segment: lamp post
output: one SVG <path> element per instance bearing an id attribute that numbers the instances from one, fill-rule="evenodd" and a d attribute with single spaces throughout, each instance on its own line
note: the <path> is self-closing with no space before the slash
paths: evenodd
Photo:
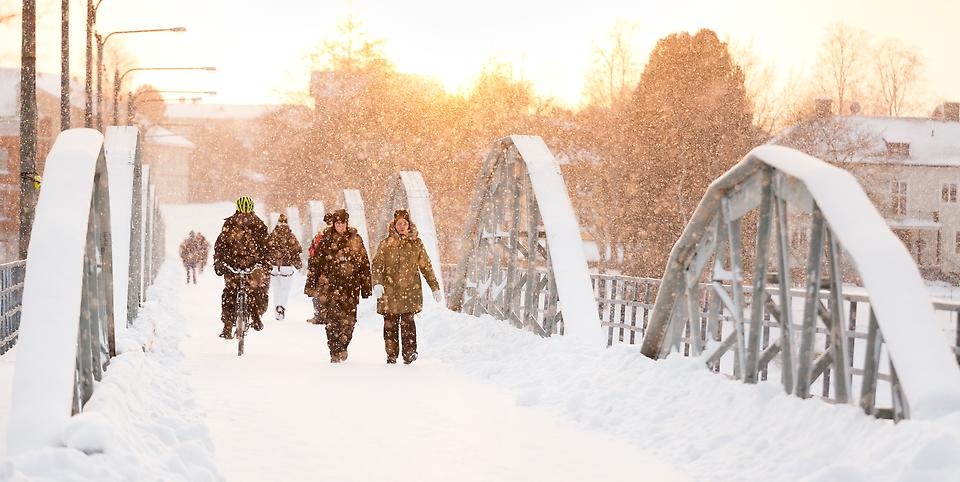
<path id="1" fill-rule="evenodd" d="M 96 83 L 97 87 L 96 98 L 97 102 L 96 113 L 96 119 L 97 129 L 102 131 L 102 85 L 103 63 L 103 54 L 104 48 L 110 37 L 117 35 L 141 33 L 174 32 L 186 32 L 186 27 L 173 27 L 169 28 L 146 29 L 117 31 L 111 32 L 104 36 L 96 33 L 97 51 L 97 74 Z"/>
<path id="2" fill-rule="evenodd" d="M 96 13 L 102 1 L 98 0 L 95 5 L 93 0 L 87 0 L 86 33 L 86 60 L 85 83 L 85 95 L 84 126 L 88 128 L 92 127 L 94 122 L 93 111 L 93 80 L 92 76 L 93 56 L 93 31 L 96 20 Z"/>
<path id="3" fill-rule="evenodd" d="M 216 67 L 211 67 L 148 67 L 132 68 L 127 70 L 121 75 L 119 74 L 119 70 L 115 70 L 114 85 L 113 108 L 113 122 L 115 126 L 119 118 L 119 91 L 124 77 L 131 72 L 148 70 L 153 71 L 178 71 L 193 70 L 216 71 Z"/>

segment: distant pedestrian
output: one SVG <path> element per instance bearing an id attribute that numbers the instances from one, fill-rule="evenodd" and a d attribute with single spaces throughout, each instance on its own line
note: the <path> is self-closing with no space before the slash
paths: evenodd
<path id="1" fill-rule="evenodd" d="M 190 284 L 192 279 L 193 284 L 197 284 L 197 267 L 199 263 L 199 252 L 196 241 L 196 232 L 190 231 L 186 239 L 179 245 L 179 253 L 186 272 L 186 283 Z"/>
<path id="2" fill-rule="evenodd" d="M 349 346 L 357 319 L 357 307 L 360 297 L 367 298 L 371 295 L 370 264 L 364 244 L 356 229 L 348 226 L 349 215 L 345 210 L 341 209 L 332 213 L 333 227 L 326 229 L 311 259 L 314 270 L 308 284 L 317 288 L 316 294 L 321 306 L 321 312 L 327 317 L 326 330 L 331 363 L 338 363 L 347 359 Z"/>
<path id="3" fill-rule="evenodd" d="M 394 220 L 390 223 L 387 237 L 380 242 L 372 267 L 373 296 L 377 298 L 377 310 L 384 318 L 383 333 L 388 364 L 395 363 L 401 350 L 398 343 L 402 337 L 402 354 L 405 365 L 417 360 L 417 339 L 414 315 L 422 310 L 422 292 L 420 275 L 422 274 L 438 302 L 442 301 L 442 295 L 429 258 L 422 241 L 418 236 L 416 227 L 411 221 L 408 210 L 397 210 L 394 214 Z"/>
<path id="4" fill-rule="evenodd" d="M 198 268 L 201 274 L 202 274 L 209 258 L 209 251 L 211 246 L 208 240 L 204 237 L 202 233 L 198 232 L 197 231 L 195 239 L 195 245 L 197 252 Z"/>
<path id="5" fill-rule="evenodd" d="M 302 248 L 299 242 L 293 234 L 290 228 L 285 214 L 281 214 L 276 226 L 267 238 L 268 257 L 271 264 L 271 284 L 273 289 L 275 318 L 282 321 L 285 316 L 285 312 L 293 276 L 302 266 L 301 254 Z"/>

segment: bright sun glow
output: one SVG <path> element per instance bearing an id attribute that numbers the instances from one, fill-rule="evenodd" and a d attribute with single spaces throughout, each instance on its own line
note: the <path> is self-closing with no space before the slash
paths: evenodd
<path id="1" fill-rule="evenodd" d="M 839 20 L 868 31 L 876 39 L 893 38 L 919 51 L 924 57 L 930 97 L 960 99 L 960 66 L 954 60 L 948 39 L 954 34 L 953 20 L 960 12 L 960 3 L 937 0 L 914 1 L 909 20 L 897 14 L 900 0 L 812 0 L 788 3 L 759 0 L 649 2 L 597 0 L 586 5 L 577 2 L 490 0 L 482 3 L 445 0 L 412 0 L 407 2 L 322 0 L 277 0 L 267 3 L 173 0 L 162 1 L 103 1 L 98 14 L 99 32 L 145 28 L 187 26 L 188 33 L 131 35 L 110 41 L 108 49 L 123 46 L 125 55 L 137 66 L 218 66 L 218 73 L 182 74 L 143 72 L 130 75 L 135 84 L 148 83 L 167 90 L 216 90 L 220 94 L 209 101 L 220 103 L 272 103 L 304 98 L 309 77 L 308 53 L 325 38 L 334 35 L 336 24 L 352 11 L 372 37 L 385 40 L 384 50 L 400 71 L 437 78 L 450 93 L 467 90 L 483 67 L 491 61 L 510 64 L 515 77 L 529 81 L 537 93 L 573 107 L 580 104 L 584 82 L 597 48 L 617 21 L 637 24 L 637 32 L 632 40 L 639 68 L 657 40 L 672 32 L 712 27 L 723 38 L 752 45 L 764 63 L 772 64 L 783 77 L 805 74 L 815 62 L 824 29 Z M 40 17 L 39 59 L 41 71 L 59 72 L 59 15 L 47 14 Z M 0 64 L 17 63 L 19 26 L 4 27 L 0 32 Z M 82 9 L 74 6 L 73 74 L 83 75 Z"/>

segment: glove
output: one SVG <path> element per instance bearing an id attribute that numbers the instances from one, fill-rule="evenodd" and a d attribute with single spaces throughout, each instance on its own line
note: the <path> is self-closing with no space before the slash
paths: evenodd
<path id="1" fill-rule="evenodd" d="M 384 288 L 382 285 L 378 284 L 373 287 L 372 292 L 374 299 L 378 299 L 382 297 L 384 293 Z"/>
<path id="2" fill-rule="evenodd" d="M 433 292 L 433 296 L 435 301 L 439 304 L 442 304 L 443 300 L 443 293 L 439 290 Z"/>
<path id="3" fill-rule="evenodd" d="M 225 269 L 224 265 L 222 262 L 218 262 L 214 264 L 215 275 L 219 276 L 223 276 Z"/>

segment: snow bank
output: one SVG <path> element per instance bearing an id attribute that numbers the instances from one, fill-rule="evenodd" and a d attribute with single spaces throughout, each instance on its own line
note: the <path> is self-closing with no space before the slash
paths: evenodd
<path id="1" fill-rule="evenodd" d="M 514 391 L 518 404 L 555 410 L 585 427 L 625 438 L 657 455 L 664 461 L 685 469 L 693 480 L 842 480 L 846 481 L 913 480 L 960 480 L 960 414 L 947 415 L 936 422 L 911 420 L 895 424 L 865 416 L 856 406 L 828 404 L 818 400 L 805 400 L 785 395 L 776 384 L 745 385 L 708 372 L 700 359 L 672 357 L 657 362 L 642 356 L 636 347 L 621 346 L 605 349 L 558 337 L 543 339 L 486 316 L 477 318 L 440 309 L 427 310 L 418 324 L 421 357 L 437 358 L 463 371 Z"/>
<path id="2" fill-rule="evenodd" d="M 159 310 L 158 300 L 162 299 L 165 308 L 170 306 L 170 298 L 178 296 L 174 289 L 154 287 L 133 327 L 118 335 L 118 349 L 122 352 L 114 359 L 82 413 L 69 419 L 61 432 L 59 446 L 21 453 L 0 463 L 0 480 L 115 481 L 146 480 L 181 481 L 213 481 L 222 479 L 213 462 L 213 445 L 192 391 L 181 368 L 182 354 L 178 345 L 184 333 L 179 313 Z M 168 263 L 161 272 L 159 280 L 169 287 L 172 280 L 180 281 L 176 263 Z"/>

